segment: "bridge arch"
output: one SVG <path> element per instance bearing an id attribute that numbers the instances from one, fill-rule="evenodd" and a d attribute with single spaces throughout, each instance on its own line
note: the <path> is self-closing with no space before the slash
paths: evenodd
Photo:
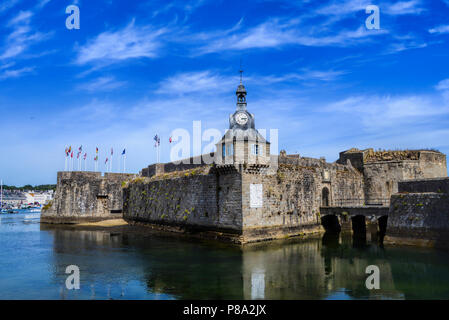
<path id="1" fill-rule="evenodd" d="M 337 215 L 331 214 L 330 214 L 322 217 L 321 220 L 322 225 L 326 232 L 327 233 L 339 233 L 341 230 L 341 226 L 338 218 Z"/>

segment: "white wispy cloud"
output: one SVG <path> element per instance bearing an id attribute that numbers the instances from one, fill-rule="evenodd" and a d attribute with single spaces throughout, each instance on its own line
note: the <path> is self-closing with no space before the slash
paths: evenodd
<path id="1" fill-rule="evenodd" d="M 34 67 L 23 67 L 25 68 L 15 69 L 9 69 L 2 72 L 0 72 L 0 80 L 2 80 L 10 78 L 16 78 L 21 76 L 24 74 L 32 72 L 34 69 Z M 1 71 L 1 67 L 0 69 Z"/>
<path id="2" fill-rule="evenodd" d="M 156 93 L 161 94 L 181 94 L 200 93 L 203 95 L 214 95 L 234 90 L 238 83 L 238 77 L 234 76 L 223 75 L 209 70 L 181 73 L 168 77 L 160 82 Z M 346 73 L 345 71 L 329 70 L 313 70 L 305 69 L 301 72 L 284 74 L 285 75 L 254 75 L 250 77 L 245 77 L 244 81 L 250 85 L 264 87 L 277 83 L 283 83 L 295 81 L 331 81 L 335 80 L 340 76 Z"/>
<path id="3" fill-rule="evenodd" d="M 320 15 L 335 16 L 341 19 L 345 18 L 349 15 L 362 11 L 365 12 L 368 5 L 378 5 L 380 10 L 380 14 L 397 15 L 414 15 L 422 13 L 425 9 L 423 8 L 420 0 L 401 1 L 397 2 L 386 1 L 378 3 L 373 3 L 373 1 L 365 0 L 346 0 L 344 1 L 334 1 L 321 7 L 316 9 L 314 13 Z M 334 22 L 340 20 L 334 18 Z"/>
<path id="4" fill-rule="evenodd" d="M 109 91 L 120 88 L 126 85 L 128 83 L 124 81 L 118 81 L 113 77 L 101 77 L 80 85 L 77 88 L 81 90 L 85 90 L 90 92 Z"/>
<path id="5" fill-rule="evenodd" d="M 162 44 L 159 38 L 162 34 L 166 33 L 168 29 L 162 28 L 156 29 L 149 26 L 136 26 L 133 20 L 129 25 L 122 29 L 117 31 L 107 31 L 102 33 L 82 46 L 78 50 L 78 55 L 76 59 L 77 64 L 97 63 L 108 64 L 119 62 L 129 59 L 140 58 L 153 58 L 157 57 L 160 48 Z"/>
<path id="6" fill-rule="evenodd" d="M 204 94 L 216 94 L 224 91 L 228 91 L 235 86 L 235 78 L 222 76 L 211 71 L 201 71 L 199 72 L 194 72 L 182 73 L 169 77 L 166 79 L 162 80 L 156 93 L 163 94 L 184 94 L 197 92 L 201 92 Z"/>
<path id="7" fill-rule="evenodd" d="M 429 33 L 434 34 L 438 34 L 449 33 L 449 25 L 442 25 L 437 27 L 429 29 Z"/>
<path id="8" fill-rule="evenodd" d="M 438 90 L 449 90 L 449 78 L 447 79 L 441 80 L 436 86 L 435 88 Z"/>
<path id="9" fill-rule="evenodd" d="M 359 118 L 362 123 L 366 128 L 377 130 L 383 127 L 388 127 L 393 125 L 400 126 L 409 123 L 419 123 L 436 116 L 449 115 L 449 105 L 445 104 L 437 97 L 421 95 L 387 96 L 362 96 L 352 96 L 327 106 L 324 110 L 329 112 L 350 114 L 354 117 Z"/>
<path id="10" fill-rule="evenodd" d="M 207 43 L 199 49 L 198 53 L 205 54 L 203 53 L 219 52 L 225 50 L 241 50 L 255 48 L 279 48 L 286 45 L 321 46 L 349 46 L 362 41 L 367 41 L 370 37 L 388 33 L 386 30 L 377 30 L 374 32 L 363 27 L 362 26 L 355 30 L 343 30 L 336 33 L 322 32 L 317 32 L 316 28 L 312 28 L 301 25 L 301 20 L 295 19 L 286 20 L 276 19 L 271 19 L 246 31 L 229 33 L 227 30 L 223 31 L 223 37 L 216 32 L 211 33 L 209 38 L 203 33 L 203 38 Z"/>
<path id="11" fill-rule="evenodd" d="M 365 10 L 368 5 L 372 4 L 371 1 L 365 0 L 348 0 L 346 1 L 334 1 L 319 8 L 315 12 L 316 14 L 325 15 L 338 15 L 340 16 L 355 13 L 353 12 Z"/>
<path id="12" fill-rule="evenodd" d="M 424 42 L 418 42 L 413 40 L 411 41 L 404 41 L 400 43 L 395 43 L 389 44 L 387 48 L 384 52 L 386 54 L 392 54 L 412 49 L 417 49 L 424 48 L 428 46 L 428 44 Z"/>
<path id="13" fill-rule="evenodd" d="M 0 49 L 0 60 L 16 58 L 27 50 L 32 45 L 47 39 L 51 36 L 52 33 L 44 33 L 37 31 L 35 32 L 31 24 L 31 20 L 34 14 L 30 11 L 20 11 L 17 15 L 8 22 L 7 26 L 13 30 L 7 37 L 2 49 Z"/>
<path id="14" fill-rule="evenodd" d="M 48 4 L 51 0 L 40 0 L 38 4 L 37 5 L 38 8 L 42 8 Z"/>
<path id="15" fill-rule="evenodd" d="M 384 4 L 382 7 L 381 12 L 392 15 L 417 15 L 422 13 L 422 12 L 426 10 L 423 8 L 420 0 L 412 0 L 408 1 L 400 1 L 395 3 L 389 4 Z"/>
<path id="16" fill-rule="evenodd" d="M 4 12 L 12 8 L 21 1 L 19 0 L 2 0 L 2 2 L 0 4 L 0 13 Z"/>
<path id="17" fill-rule="evenodd" d="M 10 20 L 8 24 L 9 26 L 14 25 L 20 23 L 24 23 L 28 24 L 30 20 L 30 19 L 33 15 L 33 12 L 29 11 L 20 11 L 18 15 L 17 15 L 12 19 Z"/>

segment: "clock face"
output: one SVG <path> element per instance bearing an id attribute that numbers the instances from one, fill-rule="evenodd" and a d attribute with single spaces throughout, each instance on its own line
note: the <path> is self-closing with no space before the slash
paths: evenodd
<path id="1" fill-rule="evenodd" d="M 235 117 L 236 122 L 240 125 L 245 125 L 248 121 L 248 117 L 246 113 L 242 112 L 238 113 Z"/>

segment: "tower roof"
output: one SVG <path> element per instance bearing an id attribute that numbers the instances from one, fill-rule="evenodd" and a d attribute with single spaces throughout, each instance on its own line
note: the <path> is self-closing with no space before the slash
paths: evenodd
<path id="1" fill-rule="evenodd" d="M 245 94 L 246 96 L 247 92 L 245 87 L 241 82 L 237 88 L 236 92 L 237 96 L 239 93 L 244 94 Z"/>

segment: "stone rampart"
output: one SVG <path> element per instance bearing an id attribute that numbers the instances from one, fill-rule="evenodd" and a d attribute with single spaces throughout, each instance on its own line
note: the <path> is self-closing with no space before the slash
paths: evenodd
<path id="1" fill-rule="evenodd" d="M 154 176 L 158 174 L 169 173 L 171 172 L 188 170 L 212 164 L 215 155 L 212 151 L 212 153 L 188 158 L 174 162 L 153 164 L 142 170 L 141 175 L 145 177 L 150 177 Z"/>
<path id="2" fill-rule="evenodd" d="M 429 192 L 440 193 L 444 193 L 449 194 L 449 178 L 435 178 L 431 179 L 423 179 L 419 180 L 403 181 L 399 182 L 398 187 L 398 191 L 401 193 L 425 193 Z"/>
<path id="3" fill-rule="evenodd" d="M 251 166 L 205 166 L 189 170 L 158 174 L 152 177 L 138 178 L 130 182 L 124 189 L 124 217 L 127 221 L 161 226 L 178 227 L 182 230 L 211 230 L 236 233 L 239 237 L 238 242 L 249 242 L 294 236 L 322 231 L 319 210 L 324 201 L 330 203 L 344 199 L 363 199 L 362 174 L 350 166 L 326 163 L 323 159 L 299 158 L 290 158 L 286 161 L 280 160 L 279 168 L 266 174 Z M 254 198 L 260 196 L 259 205 L 254 205 Z M 251 193 L 254 188 L 260 191 L 258 196 Z"/>
<path id="4" fill-rule="evenodd" d="M 239 214 L 241 206 L 241 189 L 240 176 L 236 174 L 231 174 L 220 176 L 213 172 L 212 167 L 204 166 L 194 169 L 174 172 L 170 174 L 162 174 L 149 178 L 138 178 L 129 182 L 124 189 L 124 219 L 130 222 L 144 223 L 156 225 L 178 227 L 185 229 L 213 230 L 240 233 L 242 222 Z"/>
<path id="5" fill-rule="evenodd" d="M 438 151 L 428 150 L 403 150 L 375 151 L 372 149 L 359 150 L 355 148 L 340 153 L 340 157 L 337 161 L 338 163 L 345 164 L 349 162 L 363 174 L 364 178 L 364 188 L 365 198 L 367 202 L 372 202 L 377 200 L 388 199 L 395 193 L 398 192 L 398 182 L 403 180 L 433 178 L 447 177 L 446 156 Z"/>
<path id="6" fill-rule="evenodd" d="M 443 193 L 426 192 L 424 193 L 401 193 L 392 195 L 387 226 L 387 233 L 384 241 L 390 243 L 418 245 L 446 247 L 449 247 L 449 194 Z"/>
<path id="7" fill-rule="evenodd" d="M 58 172 L 57 179 L 57 185 L 54 199 L 49 207 L 42 211 L 41 222 L 46 223 L 76 223 L 86 221 L 95 221 L 121 217 L 123 206 L 123 201 L 122 184 L 126 181 L 136 176 L 132 174 L 106 173 L 102 176 L 100 172 Z"/>

